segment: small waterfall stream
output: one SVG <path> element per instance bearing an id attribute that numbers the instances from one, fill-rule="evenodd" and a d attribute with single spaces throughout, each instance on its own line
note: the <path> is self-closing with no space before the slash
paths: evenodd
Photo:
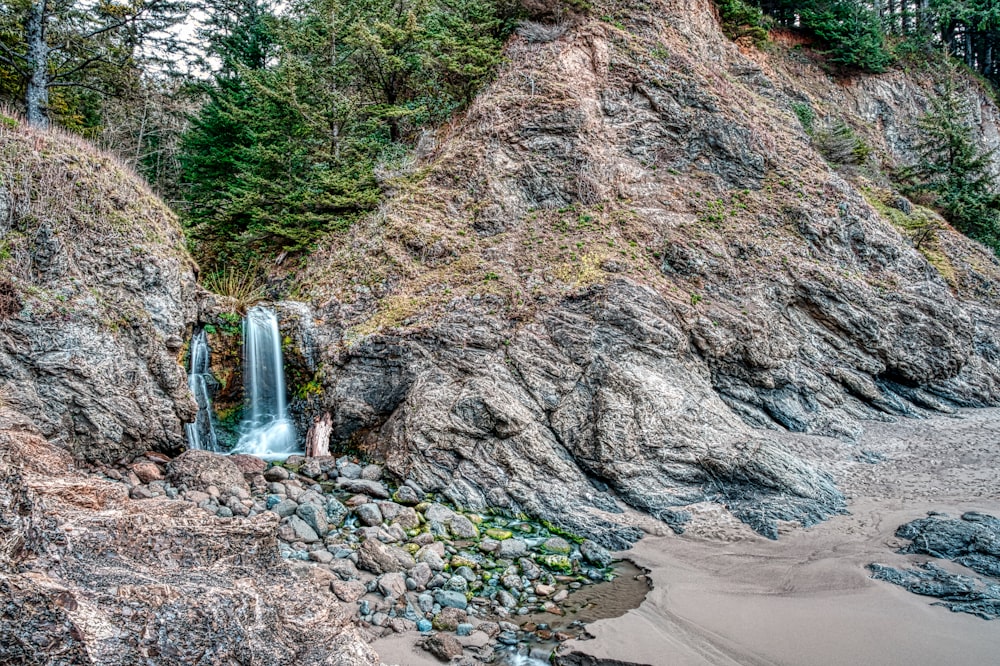
<path id="1" fill-rule="evenodd" d="M 216 432 L 214 427 L 211 401 L 207 381 L 210 376 L 210 351 L 208 346 L 206 333 L 202 329 L 192 339 L 190 347 L 190 366 L 188 378 L 188 384 L 198 406 L 198 410 L 195 422 L 185 425 L 186 435 L 190 449 L 218 451 L 219 447 Z"/>
<path id="2" fill-rule="evenodd" d="M 299 453 L 295 428 L 287 413 L 281 338 L 274 310 L 255 305 L 248 313 L 243 324 L 244 346 L 244 380 L 246 408 L 240 430 L 241 435 L 234 451 L 272 460 Z"/>

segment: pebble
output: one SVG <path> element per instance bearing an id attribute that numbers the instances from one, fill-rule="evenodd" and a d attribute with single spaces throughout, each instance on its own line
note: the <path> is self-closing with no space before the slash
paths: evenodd
<path id="1" fill-rule="evenodd" d="M 432 625 L 430 621 L 426 619 L 421 619 L 417 621 L 417 630 L 421 632 L 427 632 L 432 630 Z"/>
<path id="2" fill-rule="evenodd" d="M 464 594 L 460 592 L 451 590 L 439 590 L 434 591 L 434 601 L 444 607 L 448 607 L 464 609 L 468 606 L 468 602 Z"/>
<path id="3" fill-rule="evenodd" d="M 472 635 L 471 634 L 474 629 L 474 626 L 470 623 L 462 623 L 457 625 L 456 630 L 456 634 L 461 637 Z"/>

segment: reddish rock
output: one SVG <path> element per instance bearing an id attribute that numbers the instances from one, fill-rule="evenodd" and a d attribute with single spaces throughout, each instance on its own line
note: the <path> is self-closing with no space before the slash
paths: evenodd
<path id="1" fill-rule="evenodd" d="M 164 479 L 163 470 L 156 463 L 148 461 L 139 461 L 130 466 L 130 470 L 137 476 L 142 483 L 148 483 L 152 481 Z"/>
<path id="2" fill-rule="evenodd" d="M 246 454 L 237 454 L 229 456 L 230 459 L 243 474 L 262 474 L 267 468 L 267 462 L 254 456 Z"/>
<path id="3" fill-rule="evenodd" d="M 444 633 L 440 633 L 428 638 L 423 644 L 424 649 L 443 661 L 449 661 L 453 658 L 462 656 L 463 652 L 463 647 L 454 636 Z"/>

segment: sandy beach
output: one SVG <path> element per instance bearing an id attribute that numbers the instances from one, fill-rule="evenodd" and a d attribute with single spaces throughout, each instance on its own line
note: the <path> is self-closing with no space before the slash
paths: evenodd
<path id="1" fill-rule="evenodd" d="M 960 416 L 869 424 L 863 440 L 854 446 L 828 439 L 776 433 L 787 445 L 834 473 L 848 499 L 850 513 L 809 528 L 785 525 L 777 542 L 760 538 L 714 505 L 695 506 L 695 518 L 684 536 L 650 535 L 622 555 L 649 569 L 655 587 L 640 607 L 619 618 L 592 623 L 588 628 L 595 639 L 566 643 L 561 654 L 576 652 L 593 657 L 589 664 L 615 663 L 666 666 L 748 664 L 857 666 L 891 664 L 968 666 L 1000 663 L 1000 626 L 966 614 L 953 613 L 899 587 L 871 579 L 865 565 L 874 562 L 903 566 L 929 558 L 894 553 L 903 542 L 893 536 L 897 526 L 936 510 L 956 516 L 970 509 L 1000 515 L 1000 409 L 965 411 Z M 884 458 L 876 465 L 855 461 L 863 451 Z M 945 567 L 971 573 L 946 562 Z"/>

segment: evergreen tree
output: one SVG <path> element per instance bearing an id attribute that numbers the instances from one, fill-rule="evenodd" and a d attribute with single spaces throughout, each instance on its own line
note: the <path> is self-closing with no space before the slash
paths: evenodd
<path id="1" fill-rule="evenodd" d="M 165 49 L 163 31 L 182 19 L 184 8 L 180 2 L 173 0 L 136 0 L 121 2 L 84 2 L 80 0 L 12 0 L 0 4 L 0 65 L 4 86 L 19 93 L 29 123 L 42 127 L 49 123 L 53 92 L 71 88 L 72 94 L 92 100 L 96 96 L 114 94 L 134 70 L 142 49 L 154 39 Z"/>
<path id="2" fill-rule="evenodd" d="M 983 151 L 976 144 L 968 108 L 950 78 L 941 96 L 931 100 L 932 109 L 917 122 L 922 133 L 914 148 L 919 156 L 918 162 L 903 173 L 910 192 L 931 194 L 944 216 L 962 232 L 1000 251 L 1000 198 L 990 172 L 991 154 Z"/>

